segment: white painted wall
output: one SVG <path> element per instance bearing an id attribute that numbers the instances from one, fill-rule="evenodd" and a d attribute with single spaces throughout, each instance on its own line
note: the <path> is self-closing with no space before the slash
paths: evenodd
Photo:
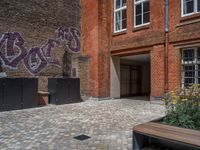
<path id="1" fill-rule="evenodd" d="M 111 60 L 110 63 L 110 97 L 113 98 L 120 98 L 120 57 L 112 56 L 110 60 Z"/>

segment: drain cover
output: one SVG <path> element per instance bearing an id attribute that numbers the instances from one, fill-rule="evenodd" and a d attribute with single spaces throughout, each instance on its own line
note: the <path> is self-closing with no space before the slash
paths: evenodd
<path id="1" fill-rule="evenodd" d="M 83 135 L 80 135 L 73 138 L 81 141 L 86 140 L 90 138 L 92 138 L 86 135 L 82 134 Z"/>

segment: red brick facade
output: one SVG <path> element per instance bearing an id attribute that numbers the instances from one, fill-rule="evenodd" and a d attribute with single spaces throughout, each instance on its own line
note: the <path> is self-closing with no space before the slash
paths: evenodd
<path id="1" fill-rule="evenodd" d="M 127 0 L 127 22 L 126 31 L 117 34 L 113 32 L 113 17 L 114 11 L 113 4 L 114 0 L 82 0 L 82 4 L 83 12 L 82 17 L 83 47 L 83 51 L 85 55 L 89 56 L 89 92 L 92 97 L 110 97 L 110 56 L 126 56 L 136 54 L 150 53 L 151 73 L 151 96 L 155 97 L 158 96 L 162 96 L 166 90 L 174 90 L 181 87 L 181 48 L 199 45 L 200 41 L 200 13 L 186 17 L 181 17 L 181 0 L 169 0 L 169 29 L 167 43 L 165 43 L 165 0 L 150 0 L 150 24 L 139 28 L 134 28 L 133 22 L 134 0 Z"/>

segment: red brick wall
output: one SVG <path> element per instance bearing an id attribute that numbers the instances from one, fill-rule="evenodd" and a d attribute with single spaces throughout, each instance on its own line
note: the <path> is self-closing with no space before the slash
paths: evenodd
<path id="1" fill-rule="evenodd" d="M 82 36 L 83 44 L 82 42 L 83 48 L 83 54 L 89 57 L 89 78 L 88 83 L 89 81 L 89 87 L 90 95 L 93 96 L 98 96 L 98 0 L 82 0 Z"/>
<path id="2" fill-rule="evenodd" d="M 85 1 L 83 0 L 83 8 L 84 8 L 82 29 L 84 34 L 83 38 L 84 54 L 90 56 L 89 65 L 89 77 L 91 96 L 104 97 L 109 96 L 109 67 L 110 65 L 109 60 L 110 54 L 107 50 L 111 51 L 111 55 L 124 56 L 143 53 L 151 53 L 151 96 L 160 96 L 164 94 L 164 82 L 165 76 L 164 61 L 165 27 L 165 0 L 150 0 L 150 25 L 140 28 L 134 28 L 133 17 L 133 4 L 134 0 L 127 0 L 127 31 L 122 33 L 113 34 L 113 0 L 89 0 Z M 200 14 L 194 15 L 187 17 L 181 17 L 181 0 L 169 0 L 169 30 L 168 63 L 168 90 L 174 90 L 180 88 L 181 82 L 181 56 L 180 49 L 187 46 L 200 45 Z"/>
<path id="3" fill-rule="evenodd" d="M 113 15 L 114 17 L 113 10 L 114 10 L 113 5 L 114 0 L 109 0 L 112 2 L 111 9 L 112 10 L 111 14 L 112 18 L 111 17 L 110 23 L 113 35 L 111 39 L 111 51 L 115 50 L 126 49 L 131 49 L 149 46 L 151 46 L 155 44 L 159 44 L 164 43 L 164 0 L 151 0 L 150 5 L 150 21 L 150 25 L 148 25 L 142 28 L 134 28 L 134 21 L 133 17 L 134 7 L 134 0 L 127 0 L 127 30 L 125 33 L 121 34 L 117 34 L 113 33 Z"/>
<path id="4" fill-rule="evenodd" d="M 98 13 L 99 17 L 99 38 L 98 36 L 99 42 L 99 56 L 98 60 L 99 66 L 98 65 L 99 72 L 98 77 L 99 75 L 99 90 L 98 97 L 109 97 L 110 95 L 110 53 L 109 49 L 110 41 L 110 16 L 108 15 L 110 12 L 110 2 L 107 0 L 99 0 L 99 9 Z"/>
<path id="5" fill-rule="evenodd" d="M 109 37 L 110 33 L 109 26 L 110 22 L 109 21 L 109 17 L 108 13 L 110 8 L 109 1 L 105 0 L 86 0 L 88 1 L 83 0 L 82 3 L 82 9 L 83 7 L 82 16 L 82 28 L 83 38 L 82 36 L 83 42 L 83 54 L 89 57 L 89 88 L 90 96 L 97 97 L 108 97 L 109 95 L 109 61 Z"/>
<path id="6" fill-rule="evenodd" d="M 185 17 L 181 17 L 181 0 L 169 0 L 169 8 L 170 6 L 169 13 L 169 37 L 170 35 L 169 39 L 170 43 L 184 42 L 189 41 L 196 40 L 200 40 L 200 33 L 199 26 L 200 28 L 200 23 L 199 18 L 200 20 L 200 14 L 197 14 Z"/>
<path id="7" fill-rule="evenodd" d="M 169 81 L 168 79 L 169 90 L 175 90 L 180 88 L 181 86 L 181 48 L 186 47 L 191 47 L 196 45 L 200 45 L 200 29 L 199 31 L 200 25 L 200 14 L 197 14 L 185 17 L 181 17 L 181 0 L 169 0 L 169 46 L 168 65 L 169 73 L 168 71 Z"/>
<path id="8" fill-rule="evenodd" d="M 151 96 L 162 96 L 164 93 L 164 76 L 165 72 L 164 71 L 164 43 L 165 39 L 164 32 L 164 27 L 165 19 L 164 21 L 165 11 L 164 7 L 165 9 L 164 1 L 151 0 L 150 3 L 150 24 L 141 28 L 134 28 L 133 18 L 134 6 L 133 0 L 127 0 L 127 30 L 124 34 L 124 32 L 121 34 L 116 34 L 112 32 L 111 43 L 111 53 L 114 55 L 122 55 L 122 56 L 135 54 L 146 53 L 150 53 L 151 57 Z M 113 13 L 111 13 L 112 18 L 111 21 L 111 26 L 113 32 Z M 112 11 L 113 9 L 113 2 L 112 4 Z"/>
<path id="9" fill-rule="evenodd" d="M 169 91 L 176 90 L 180 88 L 181 84 L 181 53 L 179 48 L 174 48 L 174 46 L 173 45 L 169 45 L 169 49 L 167 50 L 169 50 L 168 59 L 168 85 Z"/>
<path id="10" fill-rule="evenodd" d="M 152 51 L 151 52 L 151 96 L 155 97 L 156 96 L 162 96 L 164 93 L 164 76 L 165 72 L 164 74 L 165 69 L 164 68 L 164 45 L 157 45 L 155 46 L 154 46 Z"/>

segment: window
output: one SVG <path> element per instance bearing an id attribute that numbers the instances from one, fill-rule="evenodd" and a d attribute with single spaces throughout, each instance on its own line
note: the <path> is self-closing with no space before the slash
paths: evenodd
<path id="1" fill-rule="evenodd" d="M 186 16 L 191 15 L 197 13 L 199 13 L 200 11 L 200 0 L 182 0 L 182 16 Z"/>
<path id="2" fill-rule="evenodd" d="M 182 84 L 183 88 L 185 85 L 186 87 L 192 84 L 200 84 L 200 47 L 198 48 L 193 48 L 183 49 L 182 54 Z"/>
<path id="3" fill-rule="evenodd" d="M 197 11 L 200 12 L 200 0 L 198 0 L 197 3 Z"/>
<path id="4" fill-rule="evenodd" d="M 150 4 L 149 0 L 135 0 L 134 7 L 134 26 L 137 27 L 149 24 L 150 20 Z"/>
<path id="5" fill-rule="evenodd" d="M 114 0 L 114 32 L 118 32 L 126 30 L 126 0 Z"/>

